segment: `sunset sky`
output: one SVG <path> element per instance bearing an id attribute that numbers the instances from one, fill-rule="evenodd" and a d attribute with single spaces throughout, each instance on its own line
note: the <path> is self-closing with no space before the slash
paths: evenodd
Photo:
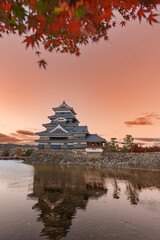
<path id="1" fill-rule="evenodd" d="M 47 117 L 53 114 L 52 107 L 57 107 L 64 99 L 66 103 L 74 108 L 81 125 L 87 125 L 90 133 L 97 133 L 108 140 L 112 137 L 117 137 L 120 141 L 126 134 L 130 134 L 135 138 L 142 138 L 145 140 L 160 137 L 160 24 L 150 25 L 144 20 L 140 25 L 138 21 L 127 23 L 126 27 L 119 26 L 109 32 L 109 41 L 105 42 L 101 40 L 98 44 L 90 44 L 81 48 L 81 54 L 79 58 L 68 54 L 61 55 L 61 54 L 48 53 L 42 50 L 42 53 L 48 64 L 47 70 L 39 69 L 37 63 L 37 58 L 31 48 L 26 51 L 24 43 L 22 45 L 23 38 L 12 36 L 7 36 L 0 40 L 0 117 L 0 143 L 12 142 L 17 143 L 33 143 L 33 140 L 37 138 L 32 133 L 43 130 L 42 124 L 50 122 Z"/>

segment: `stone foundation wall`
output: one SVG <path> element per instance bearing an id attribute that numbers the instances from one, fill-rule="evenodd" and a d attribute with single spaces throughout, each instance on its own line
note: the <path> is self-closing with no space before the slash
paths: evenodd
<path id="1" fill-rule="evenodd" d="M 100 153 L 87 153 L 83 150 L 50 150 L 46 150 L 42 149 L 44 150 L 38 150 L 33 153 L 26 161 L 25 159 L 25 163 L 37 164 L 41 163 L 48 164 L 55 164 L 78 165 L 86 165 L 103 166 L 115 168 L 128 168 L 147 169 L 160 170 L 160 153 L 157 152 L 153 153 L 110 153 L 106 152 Z"/>

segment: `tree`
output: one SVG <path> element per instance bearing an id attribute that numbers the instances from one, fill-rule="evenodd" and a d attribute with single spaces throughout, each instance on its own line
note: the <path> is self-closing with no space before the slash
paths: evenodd
<path id="1" fill-rule="evenodd" d="M 16 148 L 15 153 L 14 151 L 14 155 L 18 157 L 22 157 L 24 154 L 22 148 Z"/>
<path id="2" fill-rule="evenodd" d="M 110 144 L 109 147 L 110 145 L 110 150 L 111 152 L 115 152 L 118 151 L 119 146 L 118 146 L 117 142 L 117 138 L 111 138 Z"/>
<path id="3" fill-rule="evenodd" d="M 105 147 L 106 151 L 111 152 L 115 152 L 119 150 L 119 145 L 117 144 L 118 142 L 117 143 L 117 138 L 112 138 L 111 137 L 110 142 L 105 143 Z"/>
<path id="4" fill-rule="evenodd" d="M 105 142 L 105 149 L 108 153 L 110 150 L 109 142 Z"/>
<path id="5" fill-rule="evenodd" d="M 23 35 L 26 48 L 31 47 L 35 49 L 36 54 L 39 58 L 38 63 L 40 67 L 46 68 L 46 62 L 40 55 L 37 49 L 41 42 L 44 48 L 50 52 L 55 52 L 75 54 L 76 56 L 80 56 L 80 45 L 87 45 L 90 41 L 97 42 L 101 39 L 108 40 L 108 31 L 112 28 L 119 24 L 123 27 L 126 26 L 127 21 L 135 20 L 137 17 L 141 23 L 142 18 L 147 20 L 150 25 L 159 21 L 155 18 L 159 15 L 154 12 L 160 2 L 160 0 L 151 0 L 147 1 L 137 0 L 118 0 L 114 1 L 110 0 L 91 0 L 93 1 L 85 0 L 21 0 L 17 1 L 13 0 L 0 0 L 0 38 L 6 34 L 16 34 Z M 122 20 L 118 24 L 114 16 L 115 12 L 117 12 L 122 16 Z"/>
<path id="6" fill-rule="evenodd" d="M 31 155 L 32 154 L 34 150 L 32 149 L 27 149 L 27 150 L 25 154 L 27 157 Z"/>
<path id="7" fill-rule="evenodd" d="M 123 150 L 127 152 L 130 151 L 132 152 L 132 148 L 134 144 L 134 137 L 133 139 L 132 135 L 126 135 L 126 137 L 122 140 L 124 140 L 123 145 Z"/>
<path id="8" fill-rule="evenodd" d="M 6 157 L 10 156 L 10 148 L 8 147 L 4 149 L 2 153 L 2 156 Z"/>

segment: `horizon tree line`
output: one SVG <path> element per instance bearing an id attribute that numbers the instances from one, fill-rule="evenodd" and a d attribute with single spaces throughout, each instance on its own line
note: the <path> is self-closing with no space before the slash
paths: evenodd
<path id="1" fill-rule="evenodd" d="M 132 135 L 126 135 L 122 142 L 118 142 L 117 138 L 113 137 L 114 138 L 111 138 L 109 142 L 106 142 L 105 146 L 105 150 L 108 152 L 125 152 L 123 153 L 132 152 L 160 152 L 160 146 L 153 144 L 153 146 L 142 146 L 142 144 L 134 142 L 134 137 L 133 139 Z"/>
<path id="2" fill-rule="evenodd" d="M 35 150 L 31 149 L 27 149 L 25 152 L 21 147 L 18 147 L 14 150 L 16 151 L 13 151 L 12 155 L 14 155 L 16 157 L 26 157 L 30 156 L 33 152 Z M 7 157 L 11 156 L 11 151 L 10 147 L 7 147 L 3 149 L 1 156 L 3 157 Z"/>

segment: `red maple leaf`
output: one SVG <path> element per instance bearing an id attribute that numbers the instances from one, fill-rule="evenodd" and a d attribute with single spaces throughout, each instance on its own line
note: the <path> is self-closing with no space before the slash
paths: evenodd
<path id="1" fill-rule="evenodd" d="M 76 33 L 80 31 L 81 24 L 80 23 L 78 20 L 72 20 L 74 21 L 70 21 L 68 25 L 68 29 L 71 33 L 72 32 L 73 35 L 76 36 Z"/>
<path id="2" fill-rule="evenodd" d="M 43 59 L 40 60 L 36 63 L 38 63 L 40 68 L 43 67 L 46 71 L 46 68 L 47 62 Z"/>
<path id="3" fill-rule="evenodd" d="M 36 51 L 35 54 L 35 55 L 40 56 L 41 52 L 40 51 Z"/>
<path id="4" fill-rule="evenodd" d="M 116 25 L 116 21 L 113 21 L 112 26 L 115 27 Z"/>
<path id="5" fill-rule="evenodd" d="M 41 22 L 45 21 L 45 17 L 43 15 L 39 14 L 36 16 L 36 19 L 40 21 Z"/>
<path id="6" fill-rule="evenodd" d="M 151 13 L 147 19 L 150 24 L 152 25 L 152 22 L 159 23 L 157 22 L 159 21 L 154 18 L 160 15 L 159 14 L 155 14 Z"/>
<path id="7" fill-rule="evenodd" d="M 126 26 L 126 22 L 125 21 L 121 21 L 120 25 L 123 27 L 124 26 Z"/>
<path id="8" fill-rule="evenodd" d="M 2 3 L 2 5 L 3 9 L 9 13 L 11 13 L 11 8 L 12 4 L 8 3 Z"/>
<path id="9" fill-rule="evenodd" d="M 145 19 L 146 17 L 145 13 L 149 12 L 148 11 L 141 7 L 138 11 L 137 14 L 138 17 L 140 22 L 141 22 L 143 16 Z"/>
<path id="10" fill-rule="evenodd" d="M 30 0 L 30 5 L 34 7 L 36 4 L 36 0 Z"/>
<path id="11" fill-rule="evenodd" d="M 26 48 L 28 48 L 31 44 L 32 48 L 35 46 L 36 43 L 39 48 L 39 42 L 37 41 L 41 39 L 39 38 L 38 37 L 36 34 L 34 34 L 30 36 L 26 36 L 24 41 L 22 42 L 25 43 L 26 43 Z"/>

